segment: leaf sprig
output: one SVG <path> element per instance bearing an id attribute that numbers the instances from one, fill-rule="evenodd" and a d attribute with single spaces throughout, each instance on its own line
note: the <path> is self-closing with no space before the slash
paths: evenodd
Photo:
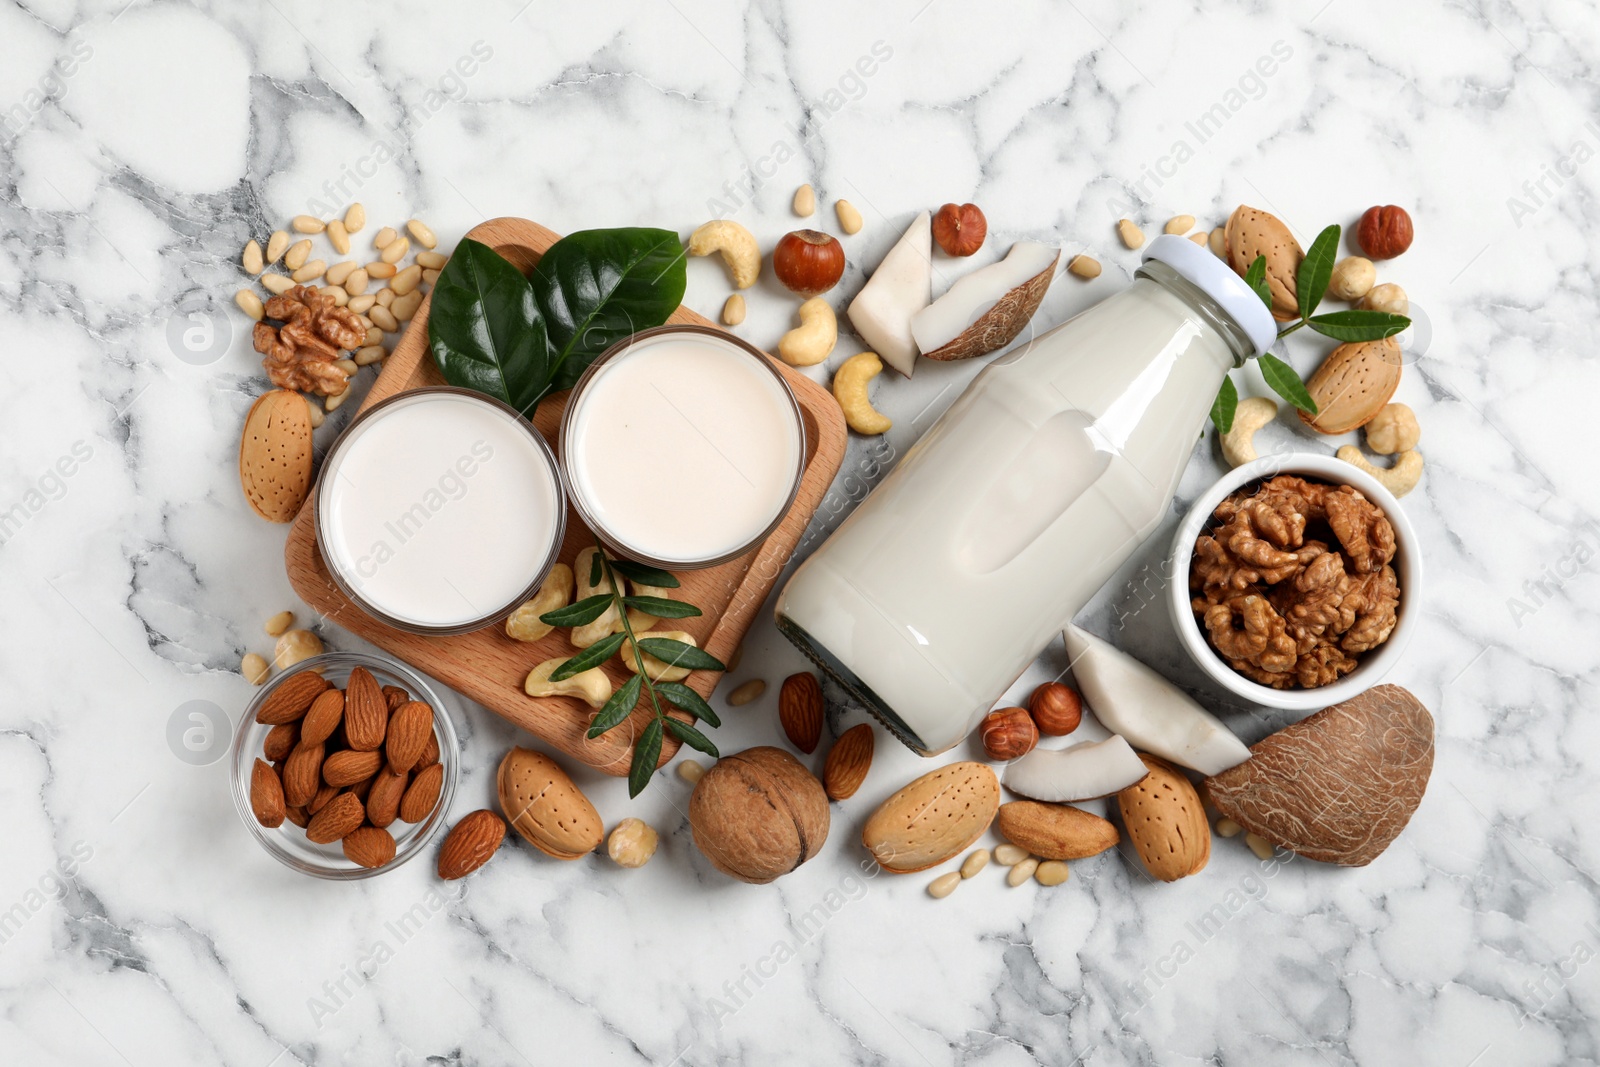
<path id="1" fill-rule="evenodd" d="M 592 623 L 614 606 L 624 630 L 605 638 L 562 663 L 550 676 L 556 682 L 601 665 L 626 646 L 634 658 L 636 673 L 613 694 L 592 720 L 586 736 L 595 739 L 624 722 L 646 694 L 654 717 L 636 739 L 628 777 L 630 797 L 637 797 L 647 786 L 656 768 L 665 734 L 668 730 L 683 743 L 714 758 L 720 756 L 715 744 L 693 725 L 665 714 L 663 702 L 713 727 L 721 726 L 719 718 L 702 696 L 680 682 L 660 682 L 650 679 L 644 659 L 647 655 L 672 667 L 723 672 L 725 665 L 702 649 L 675 639 L 655 637 L 636 638 L 628 614 L 629 607 L 659 618 L 688 618 L 703 614 L 695 605 L 658 596 L 623 596 L 620 576 L 638 584 L 661 588 L 678 588 L 681 582 L 671 573 L 628 560 L 608 559 L 602 545 L 596 544 L 588 585 L 609 590 L 543 614 L 540 620 L 551 626 L 579 626 Z"/>
<path id="2" fill-rule="evenodd" d="M 1277 337 L 1283 338 L 1305 327 L 1342 343 L 1385 339 L 1405 331 L 1412 323 L 1408 317 L 1385 312 L 1358 309 L 1314 314 L 1331 280 L 1342 227 L 1334 223 L 1320 232 L 1304 255 L 1296 276 L 1297 320 L 1278 330 Z M 1298 374 L 1286 362 L 1270 353 L 1263 353 L 1257 361 L 1265 383 L 1292 406 L 1311 415 L 1318 414 L 1318 408 Z M 1239 396 L 1230 376 L 1224 380 L 1211 409 L 1211 419 L 1220 434 L 1230 431 Z M 1244 280 L 1270 310 L 1273 302 L 1266 278 L 1266 257 L 1258 255 L 1244 274 Z"/>

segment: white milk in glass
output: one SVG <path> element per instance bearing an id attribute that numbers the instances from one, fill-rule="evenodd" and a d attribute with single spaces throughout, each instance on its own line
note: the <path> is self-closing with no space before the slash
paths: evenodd
<path id="1" fill-rule="evenodd" d="M 785 586 L 776 608 L 779 628 L 912 747 L 930 755 L 961 741 L 1099 587 L 1150 536 L 1164 515 L 1226 371 L 1270 343 L 1275 326 L 1259 299 L 1218 259 L 1182 237 L 1154 241 L 1133 285 L 987 367 L 886 478 Z"/>

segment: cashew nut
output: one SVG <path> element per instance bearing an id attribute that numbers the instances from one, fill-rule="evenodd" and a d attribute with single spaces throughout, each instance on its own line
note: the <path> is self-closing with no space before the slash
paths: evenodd
<path id="1" fill-rule="evenodd" d="M 550 677 L 566 658 L 555 658 L 541 662 L 530 671 L 524 683 L 525 693 L 532 697 L 567 696 L 580 699 L 592 707 L 599 710 L 610 698 L 613 691 L 611 682 L 600 667 L 595 667 L 558 682 L 551 682 Z"/>
<path id="2" fill-rule="evenodd" d="M 573 603 L 603 592 L 610 593 L 614 587 L 618 594 L 626 594 L 625 581 L 614 577 L 609 581 L 604 573 L 600 585 L 589 585 L 589 578 L 592 572 L 594 556 L 598 550 L 592 546 L 579 551 L 573 565 L 573 572 L 576 578 L 576 594 Z M 570 637 L 572 644 L 580 648 L 586 648 L 609 636 L 620 617 L 614 603 L 592 622 L 572 628 Z"/>
<path id="3" fill-rule="evenodd" d="M 1278 405 L 1272 400 L 1262 397 L 1252 397 L 1240 401 L 1237 406 L 1231 428 L 1221 439 L 1222 456 L 1231 467 L 1237 467 L 1255 460 L 1258 456 L 1253 440 L 1254 433 L 1274 420 L 1278 411 Z"/>
<path id="4" fill-rule="evenodd" d="M 750 287 L 757 279 L 760 271 L 761 255 L 756 239 L 748 229 L 734 220 L 713 220 L 696 229 L 691 236 L 687 248 L 690 255 L 699 256 L 720 253 L 729 269 L 736 287 L 742 289 Z"/>
<path id="5" fill-rule="evenodd" d="M 844 414 L 845 419 L 850 428 L 863 435 L 881 434 L 892 427 L 891 420 L 874 409 L 868 397 L 868 384 L 882 371 L 882 363 L 875 353 L 864 351 L 849 358 L 835 373 L 832 384 L 832 390 Z"/>
<path id="6" fill-rule="evenodd" d="M 1383 408 L 1365 426 L 1366 445 L 1375 453 L 1388 455 L 1413 450 L 1420 439 L 1420 428 L 1412 409 L 1401 403 L 1390 403 Z"/>
<path id="7" fill-rule="evenodd" d="M 813 297 L 800 305 L 796 313 L 801 325 L 785 333 L 779 341 L 778 352 L 783 360 L 793 366 L 810 366 L 823 362 L 831 352 L 837 340 L 837 320 L 831 305 L 821 297 Z"/>
<path id="8" fill-rule="evenodd" d="M 646 653 L 641 653 L 646 671 L 652 681 L 661 682 L 681 681 L 691 673 L 689 668 L 670 665 Z M 683 631 L 650 631 L 635 634 L 636 641 L 651 638 L 662 638 L 674 640 L 696 647 L 696 643 L 691 635 Z M 638 664 L 632 643 L 625 643 L 622 653 L 622 660 L 630 671 L 638 673 Z"/>
<path id="9" fill-rule="evenodd" d="M 573 586 L 573 573 L 566 564 L 557 563 L 552 567 L 535 596 L 515 610 L 506 620 L 505 627 L 507 635 L 516 641 L 535 642 L 550 634 L 555 628 L 541 621 L 539 616 L 568 604 Z"/>
<path id="10" fill-rule="evenodd" d="M 1402 497 L 1415 488 L 1421 478 L 1424 462 L 1420 452 L 1409 450 L 1399 453 L 1392 467 L 1386 469 L 1374 466 L 1364 457 L 1359 448 L 1353 445 L 1345 445 L 1337 450 L 1335 457 L 1349 463 L 1373 477 L 1396 497 Z"/>

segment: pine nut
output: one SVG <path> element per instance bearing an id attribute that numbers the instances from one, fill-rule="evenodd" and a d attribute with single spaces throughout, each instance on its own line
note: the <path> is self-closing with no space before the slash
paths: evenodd
<path id="1" fill-rule="evenodd" d="M 1265 839 L 1252 832 L 1246 832 L 1245 837 L 1246 844 L 1259 859 L 1264 861 L 1272 859 L 1274 855 L 1274 846 Z"/>
<path id="2" fill-rule="evenodd" d="M 1208 244 L 1211 251 L 1220 258 L 1226 258 L 1225 228 L 1217 227 L 1210 232 L 1208 239 Z"/>
<path id="3" fill-rule="evenodd" d="M 391 262 L 380 260 L 366 264 L 365 269 L 370 277 L 374 279 L 386 280 L 392 278 L 399 269 Z"/>
<path id="4" fill-rule="evenodd" d="M 959 870 L 960 877 L 964 879 L 971 878 L 988 865 L 991 855 L 988 849 L 977 849 L 968 855 L 962 864 Z"/>
<path id="5" fill-rule="evenodd" d="M 376 328 L 366 314 L 358 314 L 357 317 L 361 326 L 368 331 L 370 337 L 372 331 Z"/>
<path id="6" fill-rule="evenodd" d="M 678 765 L 677 772 L 680 777 L 691 785 L 697 783 L 704 774 L 706 769 L 703 765 L 693 760 L 686 760 Z"/>
<path id="7" fill-rule="evenodd" d="M 309 239 L 302 239 L 291 246 L 284 255 L 284 266 L 291 271 L 297 270 L 308 261 L 313 246 Z"/>
<path id="8" fill-rule="evenodd" d="M 1051 860 L 1040 863 L 1034 873 L 1035 880 L 1040 884 L 1046 886 L 1054 886 L 1059 885 L 1067 881 L 1070 875 L 1070 869 L 1067 863 L 1057 860 Z"/>
<path id="9" fill-rule="evenodd" d="M 927 887 L 927 891 L 930 896 L 939 899 L 947 897 L 952 893 L 962 880 L 959 872 L 950 872 L 934 879 Z"/>
<path id="10" fill-rule="evenodd" d="M 368 312 L 368 316 L 374 324 L 388 333 L 398 332 L 400 324 L 388 308 L 380 305 L 374 307 Z"/>
<path id="11" fill-rule="evenodd" d="M 258 242 L 252 239 L 245 245 L 241 258 L 241 265 L 248 274 L 258 275 L 266 268 L 262 249 Z"/>
<path id="12" fill-rule="evenodd" d="M 330 396 L 326 398 L 324 404 L 326 412 L 331 413 L 338 409 L 353 390 L 347 385 L 344 391 L 338 394 Z"/>
<path id="13" fill-rule="evenodd" d="M 1223 838 L 1231 838 L 1236 836 L 1242 831 L 1243 827 L 1238 823 L 1230 818 L 1222 817 L 1216 825 L 1216 833 Z"/>
<path id="14" fill-rule="evenodd" d="M 419 308 L 423 298 L 423 294 L 416 291 L 396 296 L 390 306 L 390 310 L 399 322 L 408 322 L 413 318 Z"/>
<path id="15" fill-rule="evenodd" d="M 268 635 L 276 638 L 292 627 L 295 617 L 292 611 L 285 610 L 275 614 L 267 619 L 264 625 L 264 632 Z"/>
<path id="16" fill-rule="evenodd" d="M 265 658 L 256 653 L 249 653 L 243 656 L 241 663 L 241 673 L 250 684 L 258 686 L 264 683 L 269 673 L 270 667 Z"/>
<path id="17" fill-rule="evenodd" d="M 355 375 L 358 371 L 360 367 L 352 360 L 347 358 L 334 361 L 334 365 L 338 367 L 346 373 L 347 377 Z"/>
<path id="18" fill-rule="evenodd" d="M 1021 862 L 1029 857 L 1029 853 L 1020 846 L 1006 842 L 996 847 L 994 851 L 994 858 L 1000 865 L 1011 867 Z"/>
<path id="19" fill-rule="evenodd" d="M 404 237 L 399 237 L 381 250 L 380 259 L 384 262 L 391 264 L 397 264 L 410 250 L 410 241 Z"/>
<path id="20" fill-rule="evenodd" d="M 746 303 L 744 297 L 740 294 L 736 293 L 729 296 L 723 307 L 721 318 L 726 325 L 740 325 L 746 318 Z"/>
<path id="21" fill-rule="evenodd" d="M 390 281 L 390 286 L 397 295 L 405 295 L 415 289 L 421 280 L 422 268 L 416 264 L 412 265 L 398 271 Z"/>
<path id="22" fill-rule="evenodd" d="M 385 226 L 375 234 L 374 239 L 373 246 L 380 250 L 395 240 L 398 235 L 396 231 L 393 227 Z"/>
<path id="23" fill-rule="evenodd" d="M 1127 248 L 1134 249 L 1141 247 L 1145 239 L 1143 231 L 1129 219 L 1123 218 L 1117 224 L 1117 231 L 1120 238 Z"/>
<path id="24" fill-rule="evenodd" d="M 290 239 L 286 232 L 280 230 L 274 232 L 269 238 L 266 249 L 266 264 L 270 265 L 277 262 L 289 247 Z"/>
<path id="25" fill-rule="evenodd" d="M 1208 244 L 1208 234 L 1204 231 L 1199 231 L 1188 235 L 1188 239 L 1192 242 L 1204 247 Z"/>
<path id="26" fill-rule="evenodd" d="M 340 255 L 350 254 L 351 246 L 348 232 L 342 221 L 336 219 L 328 223 L 326 232 L 330 243 Z"/>
<path id="27" fill-rule="evenodd" d="M 359 314 L 364 313 L 370 309 L 375 303 L 375 294 L 363 294 L 349 298 L 347 306 L 354 312 Z"/>
<path id="28" fill-rule="evenodd" d="M 260 280 L 265 288 L 275 295 L 280 295 L 286 292 L 294 286 L 292 278 L 287 275 L 271 273 L 262 275 Z"/>
<path id="29" fill-rule="evenodd" d="M 1012 866 L 1006 877 L 1008 885 L 1016 888 L 1034 876 L 1040 862 L 1036 857 L 1030 856 L 1020 862 Z"/>
<path id="30" fill-rule="evenodd" d="M 342 287 L 336 286 L 326 287 L 326 291 L 336 307 L 346 307 L 350 299 L 348 294 Z"/>
<path id="31" fill-rule="evenodd" d="M 238 307 L 251 319 L 258 322 L 264 318 L 264 306 L 258 295 L 252 289 L 241 289 L 236 292 L 234 299 Z"/>
<path id="32" fill-rule="evenodd" d="M 292 219 L 291 226 L 296 232 L 304 234 L 317 234 L 324 232 L 325 226 L 324 221 L 308 215 L 298 215 Z"/>
<path id="33" fill-rule="evenodd" d="M 329 284 L 338 286 L 344 284 L 358 266 L 354 261 L 346 260 L 334 264 L 326 270 L 325 276 Z"/>
<path id="34" fill-rule="evenodd" d="M 364 341 L 364 347 L 369 347 L 382 344 L 384 340 L 384 336 L 383 331 L 374 326 L 368 321 L 365 328 L 367 330 Z"/>
<path id="35" fill-rule="evenodd" d="M 863 219 L 860 212 L 847 200 L 840 199 L 836 203 L 836 212 L 841 229 L 848 235 L 854 235 L 862 229 Z"/>
<path id="36" fill-rule="evenodd" d="M 802 184 L 796 191 L 793 198 L 793 212 L 800 217 L 809 217 L 815 212 L 816 199 L 813 187 L 809 184 Z"/>
<path id="37" fill-rule="evenodd" d="M 369 282 L 369 272 L 363 268 L 356 268 L 347 277 L 344 283 L 344 287 L 349 296 L 356 297 L 362 295 L 365 291 Z"/>
<path id="38" fill-rule="evenodd" d="M 436 251 L 426 250 L 417 253 L 414 261 L 426 269 L 438 270 L 444 268 L 448 258 L 443 254 Z"/>
<path id="39" fill-rule="evenodd" d="M 381 361 L 388 354 L 386 349 L 381 345 L 373 345 L 359 349 L 354 356 L 354 362 L 359 366 L 366 366 Z"/>
<path id="40" fill-rule="evenodd" d="M 441 271 L 437 269 L 424 269 L 422 276 L 422 282 L 430 288 L 436 285 L 440 277 Z"/>
<path id="41" fill-rule="evenodd" d="M 390 288 L 386 287 L 379 290 L 376 295 L 376 302 L 378 305 L 386 308 L 391 306 L 395 297 L 395 292 Z"/>
<path id="42" fill-rule="evenodd" d="M 1074 256 L 1067 265 L 1068 272 L 1078 277 L 1088 280 L 1099 276 L 1102 271 L 1101 264 L 1091 256 L 1080 254 Z"/>
<path id="43" fill-rule="evenodd" d="M 1164 230 L 1165 234 L 1180 235 L 1187 234 L 1195 225 L 1195 217 L 1191 215 L 1180 215 L 1172 218 L 1166 223 Z"/>
<path id="44" fill-rule="evenodd" d="M 359 202 L 351 204 L 347 209 L 343 221 L 347 233 L 355 233 L 364 228 L 366 217 L 364 206 Z"/>
<path id="45" fill-rule="evenodd" d="M 308 262 L 293 272 L 291 276 L 296 283 L 303 283 L 314 280 L 322 276 L 326 269 L 326 262 L 320 259 Z"/>
<path id="46" fill-rule="evenodd" d="M 318 428 L 323 425 L 325 418 L 324 412 L 321 406 L 315 401 L 308 397 L 306 399 L 310 424 L 313 429 Z"/>
<path id="47" fill-rule="evenodd" d="M 409 219 L 406 224 L 406 229 L 417 242 L 426 249 L 431 250 L 437 247 L 437 238 L 433 231 L 425 224 L 417 219 Z"/>
<path id="48" fill-rule="evenodd" d="M 762 696 L 767 686 L 765 679 L 749 679 L 730 692 L 728 698 L 729 705 L 733 707 L 739 707 L 750 703 Z"/>

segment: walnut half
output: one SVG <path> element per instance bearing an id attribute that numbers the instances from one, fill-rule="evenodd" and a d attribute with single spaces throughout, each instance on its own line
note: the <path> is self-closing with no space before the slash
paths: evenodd
<path id="1" fill-rule="evenodd" d="M 346 308 L 339 307 L 316 287 L 297 286 L 265 302 L 265 317 L 282 322 L 277 327 L 265 321 L 256 323 L 252 334 L 255 351 L 264 354 L 263 365 L 272 383 L 278 387 L 330 396 L 342 394 L 348 386 L 348 375 L 336 363 L 346 351 L 360 347 L 366 332 L 359 318 Z"/>

